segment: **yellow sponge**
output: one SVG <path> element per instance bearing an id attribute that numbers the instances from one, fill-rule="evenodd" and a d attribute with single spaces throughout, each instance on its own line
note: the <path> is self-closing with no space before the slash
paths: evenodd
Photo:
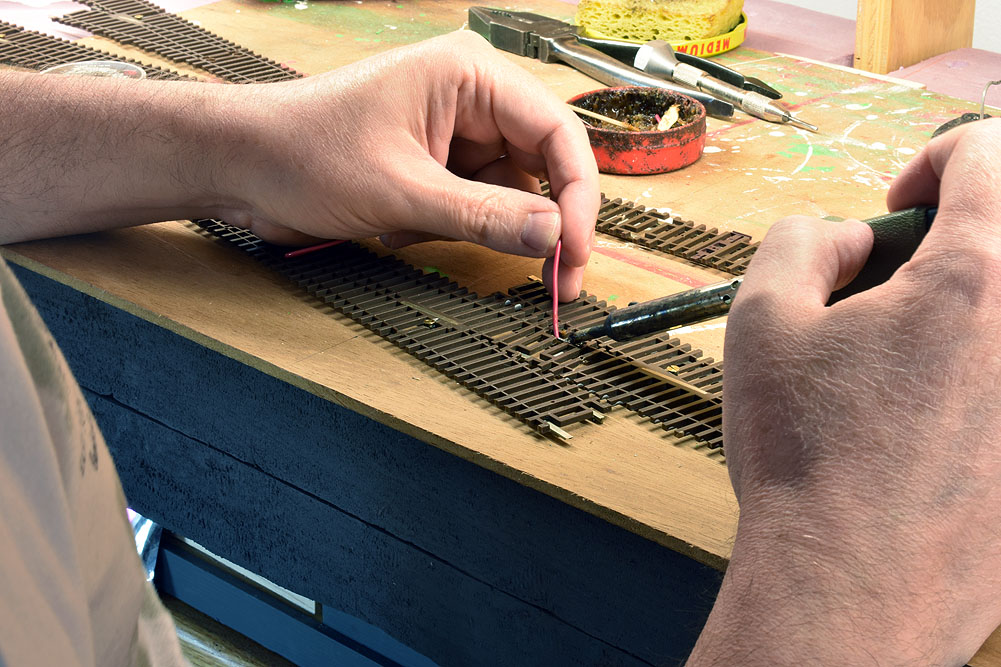
<path id="1" fill-rule="evenodd" d="M 580 0 L 576 14 L 576 24 L 588 30 L 592 30 L 606 38 L 642 41 L 660 39 L 671 42 L 700 39 L 727 33 L 739 22 L 744 0 Z"/>

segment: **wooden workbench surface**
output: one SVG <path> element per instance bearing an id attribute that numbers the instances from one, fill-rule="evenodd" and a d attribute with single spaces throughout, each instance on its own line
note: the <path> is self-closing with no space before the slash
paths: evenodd
<path id="1" fill-rule="evenodd" d="M 544 438 L 367 330 L 316 305 L 283 280 L 232 249 L 208 241 L 180 223 L 164 223 L 126 230 L 10 246 L 4 256 L 282 379 L 719 568 L 728 558 L 736 525 L 737 508 L 721 458 L 624 413 L 613 413 L 604 424 L 575 427 L 568 445 Z M 973 107 L 902 83 L 756 51 L 736 51 L 721 59 L 778 87 L 799 115 L 822 128 L 819 135 L 738 115 L 732 122 L 710 119 L 706 152 L 697 164 L 675 174 L 641 177 L 602 176 L 603 192 L 652 207 L 671 209 L 675 216 L 760 238 L 774 220 L 795 213 L 865 217 L 884 212 L 888 182 L 924 144 L 937 126 Z M 463 26 L 467 4 L 458 2 L 263 3 L 251 0 L 225 0 L 182 13 L 207 29 L 310 75 L 386 50 Z M 614 239 L 600 237 L 583 288 L 614 303 L 642 300 L 723 279 L 726 275 L 652 254 Z M 419 267 L 434 267 L 478 293 L 505 290 L 542 271 L 539 261 L 508 257 L 466 244 L 438 243 L 402 250 L 397 255 Z M 562 98 L 601 86 L 568 68 L 507 56 L 541 78 Z M 721 354 L 723 329 L 718 322 L 682 337 L 714 358 Z M 539 0 L 530 10 L 569 19 L 574 7 L 554 0 Z M 152 63 L 160 60 L 94 37 L 83 42 Z"/>

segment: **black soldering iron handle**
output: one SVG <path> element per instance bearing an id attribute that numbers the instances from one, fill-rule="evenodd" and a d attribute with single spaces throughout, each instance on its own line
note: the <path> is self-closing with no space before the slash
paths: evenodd
<path id="1" fill-rule="evenodd" d="M 888 280 L 899 267 L 909 260 L 925 236 L 932 223 L 937 212 L 937 207 L 915 207 L 864 220 L 874 231 L 874 244 L 866 264 L 855 279 L 847 286 L 833 293 L 828 303 L 830 305 L 847 297 L 871 288 Z"/>
<path id="2" fill-rule="evenodd" d="M 724 282 L 710 285 L 612 311 L 602 324 L 579 330 L 570 334 L 567 340 L 577 345 L 589 339 L 606 336 L 622 342 L 641 336 L 703 321 L 726 314 L 743 279 L 739 277 Z M 874 231 L 874 243 L 867 262 L 856 278 L 848 285 L 832 294 L 828 305 L 884 282 L 903 264 L 910 259 L 928 231 L 937 211 L 935 207 L 916 207 L 864 220 Z"/>

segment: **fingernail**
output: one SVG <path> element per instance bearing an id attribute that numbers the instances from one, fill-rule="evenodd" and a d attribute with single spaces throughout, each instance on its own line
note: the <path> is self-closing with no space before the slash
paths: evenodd
<path id="1" fill-rule="evenodd" d="M 537 212 L 529 215 L 527 222 L 521 234 L 521 239 L 524 244 L 537 251 L 547 253 L 553 249 L 560 233 L 560 214 L 555 212 Z"/>

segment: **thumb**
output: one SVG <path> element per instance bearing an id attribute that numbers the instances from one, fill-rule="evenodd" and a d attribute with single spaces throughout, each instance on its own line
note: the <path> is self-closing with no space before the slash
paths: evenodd
<path id="1" fill-rule="evenodd" d="M 824 307 L 834 291 L 848 284 L 863 267 L 872 247 L 873 235 L 870 226 L 856 220 L 834 222 L 803 216 L 793 216 L 777 222 L 771 229 L 755 254 L 734 303 L 734 310 L 739 310 L 742 302 L 763 302 L 772 306 L 775 312 L 783 311 L 792 316 L 806 316 Z"/>
<path id="2" fill-rule="evenodd" d="M 408 188 L 408 228 L 418 232 L 477 243 L 501 252 L 534 257 L 547 257 L 553 254 L 562 229 L 560 210 L 556 203 L 540 195 L 516 189 L 462 179 L 440 167 L 422 172 L 422 181 Z"/>

